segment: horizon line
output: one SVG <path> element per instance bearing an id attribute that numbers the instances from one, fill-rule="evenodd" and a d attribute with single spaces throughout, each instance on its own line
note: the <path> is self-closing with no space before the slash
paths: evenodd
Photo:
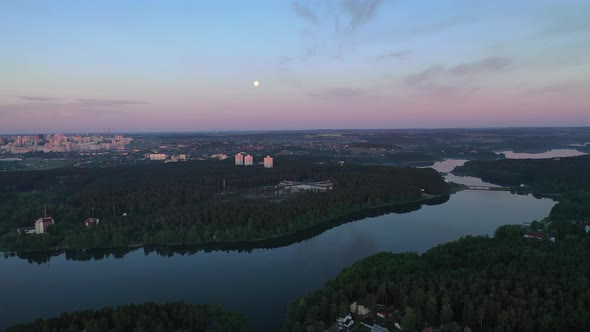
<path id="1" fill-rule="evenodd" d="M 180 130 L 176 131 L 172 130 L 124 131 L 114 131 L 112 130 L 108 133 L 104 132 L 82 131 L 65 131 L 43 132 L 18 132 L 0 133 L 0 136 L 29 135 L 38 135 L 43 134 L 47 135 L 58 134 L 70 135 L 75 134 L 107 134 L 111 135 L 122 134 L 172 134 L 177 133 L 181 134 L 200 133 L 249 133 L 288 132 L 330 131 L 361 131 L 365 130 L 392 131 L 415 130 L 495 130 L 518 129 L 582 129 L 586 128 L 590 129 L 590 125 L 576 126 L 493 126 L 471 127 L 409 127 L 387 128 L 330 128 L 296 129 L 229 129 L 207 130 Z"/>

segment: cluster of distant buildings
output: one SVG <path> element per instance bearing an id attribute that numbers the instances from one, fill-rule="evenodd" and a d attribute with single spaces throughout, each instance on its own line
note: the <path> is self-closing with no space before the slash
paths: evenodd
<path id="1" fill-rule="evenodd" d="M 254 165 L 254 159 L 252 155 L 243 153 L 239 153 L 235 155 L 235 165 L 241 165 L 250 166 Z M 271 168 L 274 166 L 273 163 L 273 158 L 267 155 L 263 160 L 262 164 L 263 164 L 265 168 Z"/>
<path id="2" fill-rule="evenodd" d="M 404 311 L 389 305 L 376 304 L 371 307 L 366 301 L 356 301 L 350 305 L 350 311 L 346 316 L 338 318 L 332 324 L 326 331 L 329 332 L 350 332 L 354 330 L 356 325 L 360 325 L 362 331 L 380 332 L 399 331 L 403 331 L 404 327 L 400 325 L 404 317 Z M 430 326 L 426 326 L 418 330 L 424 332 L 432 332 L 436 329 Z M 472 332 L 471 327 L 465 326 L 461 331 L 468 332 Z M 440 329 L 436 328 L 437 332 Z"/>
<path id="3" fill-rule="evenodd" d="M 556 237 L 546 233 L 532 229 L 531 223 L 525 223 L 521 225 L 524 229 L 523 238 L 530 239 L 542 240 L 546 240 L 556 242 Z M 580 223 L 583 227 L 586 234 L 590 234 L 590 221 L 584 221 Z"/>
<path id="4" fill-rule="evenodd" d="M 187 156 L 186 154 L 174 155 L 168 156 L 167 154 L 159 153 L 150 153 L 145 155 L 146 160 L 158 161 L 171 162 L 188 161 Z"/>
<path id="5" fill-rule="evenodd" d="M 17 233 L 25 235 L 34 234 L 42 234 L 46 233 L 49 227 L 50 226 L 55 224 L 55 220 L 50 216 L 48 216 L 46 208 L 44 208 L 44 216 L 39 218 L 35 220 L 33 227 L 22 227 L 17 229 Z M 99 224 L 100 220 L 98 218 L 90 218 L 86 218 L 82 223 L 87 227 L 95 226 Z"/>
<path id="6" fill-rule="evenodd" d="M 157 161 L 171 162 L 186 161 L 187 159 L 187 154 L 174 155 L 170 156 L 166 154 L 162 153 L 149 153 L 144 155 L 146 160 Z M 252 166 L 255 164 L 254 158 L 252 155 L 245 153 L 241 152 L 235 155 L 235 165 L 239 165 Z M 267 155 L 263 160 L 264 161 L 257 163 L 262 165 L 266 168 L 272 168 L 274 165 L 273 158 Z M 229 157 L 226 154 L 220 153 L 209 155 L 209 158 L 219 160 L 225 160 Z"/>
<path id="7" fill-rule="evenodd" d="M 81 135 L 69 136 L 61 134 L 56 134 L 52 135 L 36 135 L 24 136 L 0 137 L 0 151 L 5 151 L 14 154 L 22 154 L 38 152 L 50 153 L 51 152 L 96 151 L 121 150 L 125 150 L 125 146 L 132 142 L 134 138 L 127 138 L 122 135 L 107 136 L 99 135 Z"/>
<path id="8" fill-rule="evenodd" d="M 390 332 L 385 326 L 392 319 L 397 322 L 393 323 L 398 331 L 402 329 L 398 322 L 401 321 L 401 311 L 391 306 L 377 305 L 376 312 L 374 315 L 366 303 L 361 301 L 358 301 L 350 304 L 350 313 L 343 317 L 337 318 L 333 325 L 325 331 L 333 332 L 340 331 L 352 331 L 355 324 L 355 319 L 363 326 L 370 331 L 375 332 Z"/>

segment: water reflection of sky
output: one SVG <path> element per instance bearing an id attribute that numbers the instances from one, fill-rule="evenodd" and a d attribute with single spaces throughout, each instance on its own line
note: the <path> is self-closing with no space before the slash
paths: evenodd
<path id="1" fill-rule="evenodd" d="M 447 160 L 439 161 L 436 162 L 431 166 L 428 167 L 435 169 L 439 172 L 446 173 L 452 172 L 456 167 L 461 166 L 466 162 L 469 160 L 457 159 L 445 159 Z"/>
<path id="2" fill-rule="evenodd" d="M 489 187 L 500 187 L 498 185 L 486 182 L 480 179 L 481 178 L 466 176 L 460 176 L 449 173 L 444 177 L 447 182 L 452 182 L 472 187 L 476 186 Z"/>
<path id="3" fill-rule="evenodd" d="M 288 304 L 300 297 L 322 286 L 346 267 L 358 260 L 381 251 L 403 252 L 408 251 L 422 252 L 438 244 L 457 239 L 465 235 L 491 234 L 500 225 L 510 223 L 518 224 L 547 216 L 554 202 L 550 200 L 511 194 L 507 192 L 475 191 L 463 191 L 451 196 L 449 201 L 440 205 L 424 206 L 419 210 L 402 214 L 390 214 L 349 223 L 336 227 L 306 241 L 274 249 L 255 249 L 250 252 L 200 251 L 193 255 L 158 256 L 154 252 L 146 256 L 142 250 L 133 251 L 120 260 L 112 257 L 98 261 L 67 261 L 63 255 L 52 258 L 48 264 L 31 264 L 15 257 L 0 260 L 2 293 L 0 297 L 0 328 L 39 317 L 55 316 L 62 312 L 129 303 L 183 301 L 194 303 L 223 304 L 227 309 L 246 313 L 253 330 L 278 330 L 284 319 Z"/>
<path id="4" fill-rule="evenodd" d="M 455 175 L 451 173 L 455 168 L 464 164 L 468 160 L 458 159 L 448 159 L 441 161 L 435 162 L 431 167 L 439 172 L 446 173 L 445 178 L 446 182 L 452 182 L 469 186 L 477 186 L 494 187 L 498 187 L 497 185 L 490 183 L 485 182 L 480 179 L 476 177 L 465 176 L 461 176 Z"/>
<path id="5" fill-rule="evenodd" d="M 585 153 L 574 149 L 553 149 L 548 151 L 540 153 L 518 153 L 511 151 L 505 151 L 495 152 L 498 154 L 503 154 L 509 159 L 541 159 L 550 158 L 571 157 L 585 155 Z"/>
<path id="6" fill-rule="evenodd" d="M 460 176 L 451 173 L 455 168 L 464 164 L 468 160 L 458 159 L 449 159 L 436 162 L 431 166 L 427 166 L 446 174 L 444 179 L 448 182 L 452 182 L 469 186 L 499 187 L 497 185 L 482 181 L 480 178 L 467 176 Z M 499 154 L 503 153 L 508 159 L 534 159 L 553 158 L 570 157 L 584 155 L 586 154 L 575 149 L 554 149 L 541 153 L 516 153 L 512 151 L 507 151 L 495 152 Z"/>

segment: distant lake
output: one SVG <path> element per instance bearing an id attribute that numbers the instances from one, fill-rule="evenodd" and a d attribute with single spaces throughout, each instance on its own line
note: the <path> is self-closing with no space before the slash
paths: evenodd
<path id="1" fill-rule="evenodd" d="M 468 176 L 459 176 L 451 173 L 456 167 L 461 166 L 469 160 L 457 159 L 449 159 L 437 162 L 436 162 L 431 166 L 427 166 L 432 168 L 438 171 L 438 172 L 447 173 L 444 177 L 447 182 L 452 182 L 469 186 L 499 187 L 499 186 L 491 183 L 483 182 L 480 178 Z"/>
<path id="2" fill-rule="evenodd" d="M 503 154 L 509 159 L 543 159 L 548 158 L 571 157 L 585 155 L 586 153 L 579 151 L 575 149 L 553 149 L 548 151 L 540 153 L 518 153 L 511 151 L 505 151 L 495 152 L 498 154 Z"/>
<path id="3" fill-rule="evenodd" d="M 434 169 L 438 171 L 438 172 L 447 173 L 452 172 L 456 167 L 464 165 L 464 163 L 468 161 L 469 160 L 459 159 L 445 159 L 447 160 L 439 161 L 435 162 L 432 166 L 427 166 Z"/>
<path id="4" fill-rule="evenodd" d="M 334 277 L 344 268 L 365 257 L 382 251 L 401 252 L 411 251 L 422 252 L 434 246 L 468 235 L 491 235 L 498 226 L 511 223 L 519 224 L 546 217 L 555 201 L 497 191 L 475 191 L 467 190 L 452 195 L 446 203 L 438 205 L 426 205 L 412 212 L 400 214 L 393 213 L 343 224 L 300 242 L 271 249 L 198 251 L 194 254 L 161 256 L 149 250 L 137 249 L 120 258 L 110 256 L 101 260 L 78 261 L 70 260 L 63 254 L 58 254 L 42 265 L 16 257 L 0 258 L 0 284 L 2 288 L 0 299 L 0 329 L 21 322 L 57 315 L 62 312 L 150 301 L 162 302 L 181 301 L 206 304 L 223 304 L 226 309 L 246 313 L 251 331 L 276 331 L 281 327 L 289 304 L 312 291 L 324 286 L 325 282 Z"/>

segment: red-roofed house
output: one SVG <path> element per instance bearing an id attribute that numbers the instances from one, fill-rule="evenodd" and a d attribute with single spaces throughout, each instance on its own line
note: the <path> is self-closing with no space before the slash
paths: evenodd
<path id="1" fill-rule="evenodd" d="M 542 240 L 546 239 L 545 238 L 545 234 L 538 232 L 526 232 L 523 237 L 526 238 L 532 238 Z"/>
<path id="2" fill-rule="evenodd" d="M 35 233 L 38 234 L 42 234 L 46 232 L 49 225 L 53 225 L 55 223 L 53 218 L 49 216 L 48 218 L 47 216 L 37 219 L 35 222 Z"/>

